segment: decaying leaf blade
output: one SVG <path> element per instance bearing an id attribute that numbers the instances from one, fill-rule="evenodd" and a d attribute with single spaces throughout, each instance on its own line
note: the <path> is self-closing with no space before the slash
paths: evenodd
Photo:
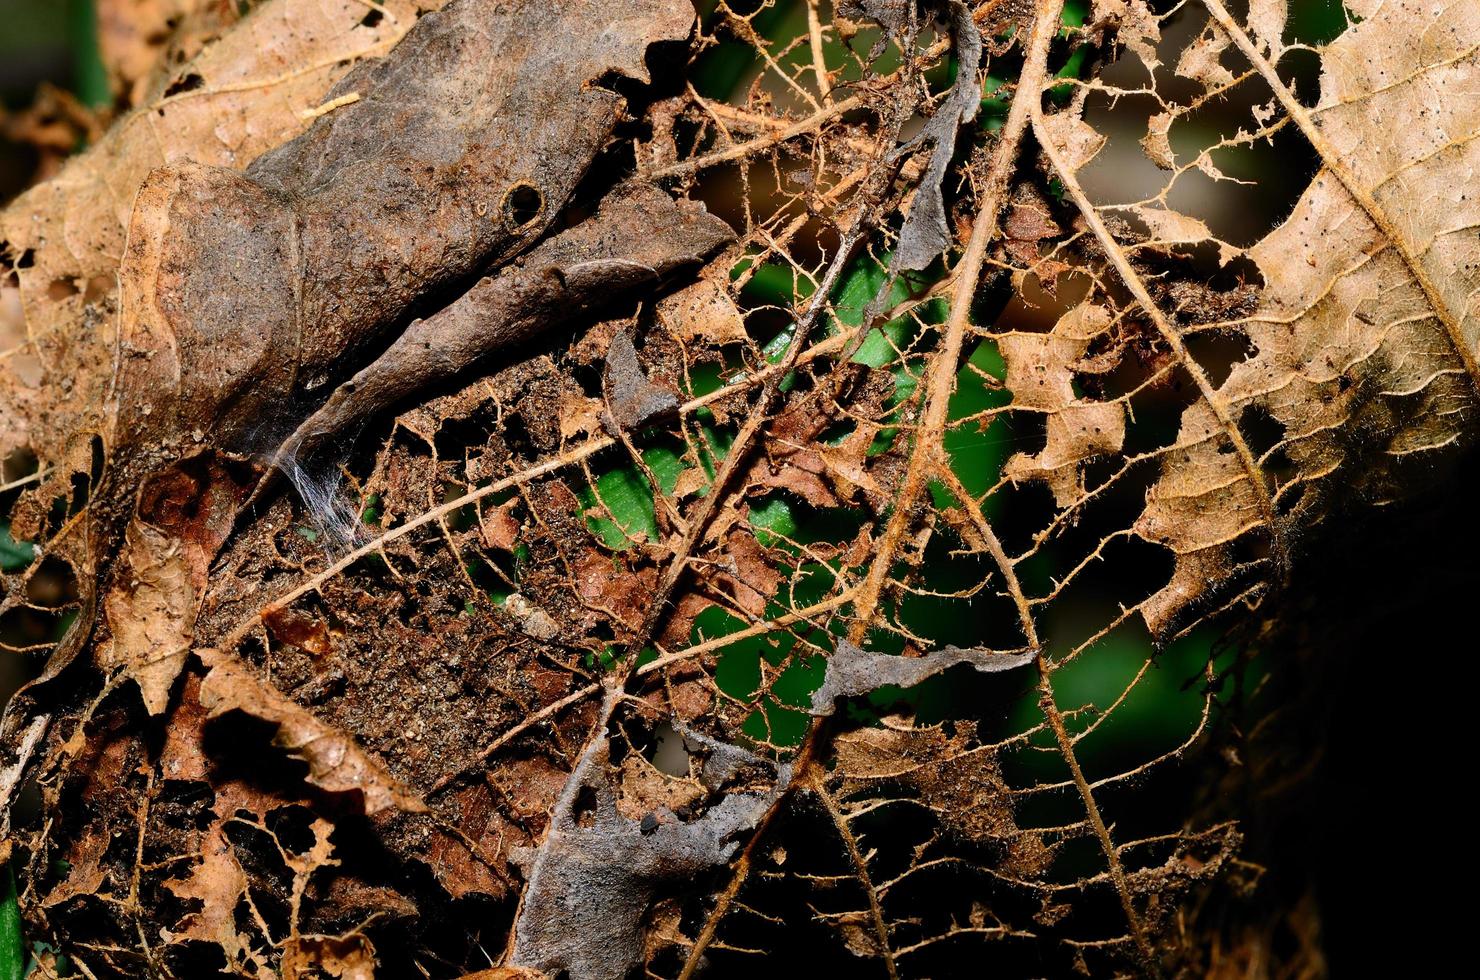
<path id="1" fill-rule="evenodd" d="M 427 806 L 411 791 L 389 773 L 381 762 L 355 743 L 351 736 L 321 721 L 259 679 L 249 667 L 218 651 L 199 649 L 195 652 L 209 669 L 200 686 L 200 701 L 212 717 L 237 710 L 277 726 L 273 743 L 308 764 L 308 781 L 332 793 L 357 793 L 363 801 L 364 812 L 369 816 L 392 807 L 409 812 L 423 812 Z"/>
<path id="2" fill-rule="evenodd" d="M 5 460 L 2 515 L 27 547 L 4 569 L 4 629 L 50 636 L 81 619 L 7 724 L 4 791 L 37 785 L 43 803 L 6 841 L 37 929 L 121 977 L 198 954 L 255 975 L 736 976 L 802 937 L 819 969 L 876 969 L 889 977 L 1005 973 L 1222 976 L 1227 936 L 1251 936 L 1273 969 L 1309 973 L 1314 940 L 1289 953 L 1270 930 L 1309 927 L 1260 876 L 1292 765 L 1259 760 L 1280 656 L 1298 577 L 1355 503 L 1398 501 L 1473 442 L 1477 286 L 1474 150 L 1477 38 L 1472 0 L 1440 10 L 1359 0 L 1344 33 L 1317 47 L 1283 0 L 1162 6 L 1131 0 L 1076 5 L 910 0 L 742 5 L 687 4 L 452 0 L 436 13 L 360 1 L 355 25 L 303 50 L 314 95 L 257 133 L 229 113 L 302 89 L 240 54 L 252 30 L 319 23 L 293 0 L 266 0 L 181 70 L 116 54 L 118 84 L 147 89 L 167 146 L 158 169 L 119 165 L 106 213 L 82 180 L 75 226 L 54 180 L 0 218 L 17 231 L 0 278 L 16 418 L 0 437 L 33 448 L 41 471 Z M 1294 140 L 1316 174 L 1254 216 L 1244 159 Z M 224 136 L 185 131 L 181 107 L 218 104 Z M 346 39 L 370 43 L 358 64 L 317 65 Z M 83 365 L 72 402 L 52 382 L 66 364 Z M 1313 105 L 1294 55 L 1322 68 Z M 233 736 L 269 727 L 281 752 Z M 140 113 L 105 139 L 131 146 Z"/>

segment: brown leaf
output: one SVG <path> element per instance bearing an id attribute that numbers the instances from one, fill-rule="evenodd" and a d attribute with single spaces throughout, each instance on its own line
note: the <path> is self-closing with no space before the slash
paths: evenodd
<path id="1" fill-rule="evenodd" d="M 284 444 L 285 455 L 313 450 L 316 443 L 416 392 L 448 378 L 491 353 L 574 319 L 622 294 L 644 286 L 651 288 L 680 267 L 696 264 L 733 236 L 729 226 L 692 202 L 674 200 L 656 188 L 638 185 L 622 189 L 604 200 L 596 216 L 544 242 L 501 273 L 484 279 L 438 313 L 413 323 L 385 353 L 339 388 Z M 622 375 L 614 380 L 613 410 L 651 413 L 677 406 L 672 393 L 649 390 L 624 333 L 625 348 L 612 341 Z M 589 430 L 589 408 L 577 393 L 562 392 L 561 436 L 566 438 Z"/>
<path id="2" fill-rule="evenodd" d="M 319 618 L 291 610 L 274 608 L 263 615 L 263 621 L 275 641 L 297 647 L 317 657 L 326 656 L 334 651 L 327 625 Z"/>
<path id="3" fill-rule="evenodd" d="M 574 563 L 573 576 L 578 595 L 591 608 L 605 613 L 630 627 L 635 627 L 640 620 L 642 608 L 650 594 L 652 575 L 642 576 L 631 573 L 608 555 L 593 549 L 585 552 Z"/>
<path id="4" fill-rule="evenodd" d="M 707 13 L 688 52 L 691 4 L 457 0 L 413 28 L 393 54 L 312 96 L 307 134 L 250 163 L 174 144 L 176 108 L 230 94 L 172 60 L 212 31 L 192 0 L 139 0 L 142 26 L 175 9 L 179 37 L 115 38 L 114 76 L 161 109 L 160 155 L 121 237 L 142 173 L 120 164 L 106 204 L 82 182 L 70 242 L 54 219 L 67 195 L 5 220 L 20 236 L 0 266 L 0 436 L 36 450 L 5 458 L 0 517 L 39 557 L 3 583 L 4 635 L 51 636 L 75 609 L 77 626 L 3 727 L 0 797 L 34 785 L 40 805 L 0 817 L 27 927 L 103 977 L 210 968 L 262 977 L 464 972 L 507 958 L 497 976 L 734 973 L 746 952 L 787 950 L 810 915 L 817 962 L 868 956 L 881 976 L 1037 965 L 1044 974 L 1320 973 L 1315 915 L 1291 944 L 1280 889 L 1259 888 L 1233 815 L 1270 855 L 1315 738 L 1265 745 L 1309 718 L 1317 593 L 1279 587 L 1350 499 L 1397 500 L 1473 439 L 1477 205 L 1468 197 L 1478 116 L 1465 98 L 1477 69 L 1474 0 L 1441 13 L 1355 0 L 1353 24 L 1328 48 L 1300 46 L 1323 71 L 1320 94 L 1288 91 L 1283 2 L 1253 0 L 1236 20 L 1215 0 L 1160 15 L 1144 0 L 1096 0 L 1084 26 L 1064 26 L 1056 3 L 811 2 L 762 38 L 746 7 Z M 573 493 L 634 454 L 679 486 L 656 506 L 659 539 L 611 550 Z M 1150 641 L 1251 606 L 1269 594 L 1303 629 L 1296 657 L 1216 656 L 1202 631 L 1163 654 Z M 1303 197 L 1259 216 L 1241 202 L 1279 189 L 1226 183 L 1215 162 L 1304 140 L 1322 164 Z M 756 72 L 729 103 L 696 94 L 693 60 L 718 43 L 754 49 Z M 381 508 L 338 547 L 299 532 L 333 501 L 321 475 Z M 948 710 L 940 725 L 863 717 L 847 700 L 932 679 L 917 710 Z M 1002 75 L 1003 126 L 959 132 L 981 100 L 980 36 Z M 881 263 L 926 268 L 864 298 L 857 332 L 835 314 Z M 877 370 L 849 362 L 848 345 L 885 321 L 902 358 Z M 302 500 L 258 483 L 248 453 L 304 474 Z M 312 4 L 265 0 L 217 48 L 290 7 L 314 31 Z M 778 369 L 761 358 L 748 332 L 807 338 Z M 488 560 L 519 545 L 503 602 L 487 602 Z M 384 30 L 392 11 L 360 0 L 351 34 Z M 36 141 L 63 150 L 73 126 L 37 118 Z M 1203 711 L 1136 712 L 1153 690 Z M 1167 776 L 1196 783 L 1176 801 L 1143 794 Z M 267 726 L 289 754 L 231 742 Z M 830 7 L 878 20 L 881 35 L 826 17 Z M 797 533 L 758 508 L 787 496 Z M 1284 652 L 1278 623 L 1259 623 L 1259 648 Z M 701 282 L 664 299 L 662 290 L 697 265 Z M 254 84 L 321 70 L 306 59 Z M 1262 952 L 1219 959 L 1225 937 Z M 95 254 L 91 274 L 57 258 Z M 1076 50 L 1078 78 L 1052 74 Z"/>
<path id="5" fill-rule="evenodd" d="M 163 886 L 178 899 L 198 904 L 198 909 L 188 913 L 171 933 L 171 938 L 198 940 L 220 946 L 229 964 L 249 963 L 260 969 L 269 967 L 249 938 L 242 935 L 237 926 L 236 913 L 239 904 L 248 893 L 248 879 L 225 828 L 240 809 L 253 810 L 259 799 L 240 783 L 233 782 L 217 789 L 216 808 L 217 818 L 211 825 L 202 842 L 199 862 L 184 876 L 167 880 Z"/>
<path id="6" fill-rule="evenodd" d="M 140 494 L 139 514 L 127 527 L 123 560 L 127 573 L 120 576 L 103 603 L 112 634 L 99 651 L 100 662 L 109 668 L 122 669 L 137 683 L 149 713 L 162 713 L 174 682 L 190 650 L 199 599 L 207 585 L 210 563 L 232 527 L 237 507 L 245 497 L 247 486 L 233 467 L 208 454 L 184 462 L 161 473 Z"/>
<path id="7" fill-rule="evenodd" d="M 329 792 L 359 794 L 365 814 L 374 814 L 392 807 L 409 812 L 423 812 L 426 805 L 386 770 L 383 763 L 360 747 L 349 735 L 315 718 L 311 713 L 258 679 L 256 672 L 229 655 L 206 649 L 196 651 L 209 670 L 201 686 L 201 701 L 213 718 L 235 709 L 278 726 L 273 743 L 309 765 L 308 782 Z"/>
<path id="8" fill-rule="evenodd" d="M 121 120 L 52 180 L 20 196 L 0 216 L 0 269 L 13 269 L 24 316 L 26 344 L 15 358 L 0 363 L 0 458 L 26 445 L 44 461 L 58 459 L 75 431 L 101 431 L 104 388 L 111 380 L 116 344 L 113 290 L 134 195 L 152 169 L 182 160 L 237 169 L 307 128 L 300 111 L 320 104 L 324 92 L 359 60 L 384 54 L 416 20 L 414 9 L 438 6 L 437 0 L 388 0 L 384 8 L 391 14 L 371 29 L 362 25 L 367 9 L 361 0 L 271 0 L 178 70 L 181 91 L 160 95 Z"/>
<path id="9" fill-rule="evenodd" d="M 1052 216 L 1048 202 L 1032 184 L 1025 183 L 1016 187 L 1002 224 L 1002 232 L 1010 255 L 1020 264 L 1031 266 L 1039 261 L 1039 242 L 1062 234 L 1062 230 Z M 1046 272 L 1039 268 L 1040 277 Z"/>
<path id="10" fill-rule="evenodd" d="M 517 498 L 512 498 L 503 504 L 483 510 L 480 516 L 480 526 L 481 536 L 485 547 L 510 552 L 517 546 L 521 528 L 519 520 L 512 515 L 519 502 Z"/>
<path id="11" fill-rule="evenodd" d="M 624 100 L 612 90 L 588 83 L 609 73 L 646 82 L 645 54 L 651 43 L 685 38 L 694 20 L 688 6 L 657 0 L 630 3 L 598 34 L 585 29 L 600 5 L 458 0 L 422 17 L 388 56 L 350 72 L 324 98 L 358 97 L 317 120 L 303 135 L 257 159 L 244 173 L 190 164 L 154 171 L 138 192 L 121 269 L 121 414 L 116 427 L 128 447 L 173 449 L 191 430 L 206 430 L 220 445 L 235 446 L 257 429 L 262 416 L 328 379 L 345 353 L 375 338 L 419 297 L 523 251 L 551 225 L 614 125 Z M 354 263 L 339 256 L 353 242 Z M 414 331 L 407 345 L 428 343 Z M 454 114 L 435 107 L 464 106 Z"/>
<path id="12" fill-rule="evenodd" d="M 376 980 L 376 960 L 375 949 L 369 938 L 361 933 L 355 932 L 340 936 L 307 935 L 290 937 L 284 946 L 281 964 L 283 980 L 294 978 L 313 978 L 325 976 L 339 980 Z"/>
<path id="13" fill-rule="evenodd" d="M 729 591 L 739 607 L 754 616 L 763 618 L 772 599 L 785 578 L 772 567 L 765 550 L 749 532 L 736 530 L 726 537 L 725 555 L 730 561 L 732 571 L 721 573 L 716 578 L 729 586 Z"/>
<path id="14" fill-rule="evenodd" d="M 902 727 L 892 725 L 846 732 L 835 741 L 837 772 L 842 793 L 878 791 L 878 783 L 891 783 L 908 787 L 948 827 L 967 838 L 978 841 L 1001 840 L 1016 845 L 1018 829 L 996 753 L 979 746 L 964 732 L 948 734 L 938 726 Z M 1045 870 L 1017 867 L 1018 874 Z"/>

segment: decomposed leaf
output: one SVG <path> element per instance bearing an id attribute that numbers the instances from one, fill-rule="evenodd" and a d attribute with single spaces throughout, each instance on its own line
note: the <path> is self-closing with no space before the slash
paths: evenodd
<path id="1" fill-rule="evenodd" d="M 47 661 L 0 723 L 0 850 L 18 879 L 12 902 L 45 972 L 65 959 L 88 976 L 178 975 L 661 978 L 858 970 L 883 976 L 1323 976 L 1342 933 L 1321 920 L 1338 889 L 1310 891 L 1310 831 L 1336 826 L 1322 809 L 1350 677 L 1398 682 L 1373 621 L 1410 643 L 1466 588 L 1464 499 L 1439 477 L 1475 443 L 1480 354 L 1479 157 L 1480 0 L 1332 5 L 944 0 L 692 4 L 689 0 L 264 0 L 100 2 L 118 121 L 0 216 L 0 656 Z M 91 119 L 72 113 L 45 140 L 50 168 Z M 1367 838 L 1364 809 L 1341 807 L 1339 828 Z M 1352 533 L 1356 509 L 1375 502 L 1377 533 Z M 1383 861 L 1351 866 L 1379 896 Z M 1360 784 L 1407 792 L 1369 765 Z M 1369 733 L 1391 749 L 1410 731 Z"/>
<path id="2" fill-rule="evenodd" d="M 722 864 L 740 847 L 740 836 L 752 829 L 786 786 L 790 770 L 782 766 L 767 792 L 721 792 L 702 815 L 690 820 L 633 821 L 619 814 L 607 771 L 611 752 L 607 740 L 598 738 L 585 752 L 553 813 L 546 839 L 524 867 L 529 884 L 515 929 L 512 963 L 549 972 L 564 970 L 573 978 L 621 977 L 640 959 L 641 921 L 659 886 L 677 883 Z M 713 764 L 706 766 L 706 779 L 717 792 L 739 766 L 759 761 L 732 746 L 712 744 Z"/>
<path id="3" fill-rule="evenodd" d="M 155 92 L 53 178 L 12 202 L 0 216 L 0 269 L 14 274 L 13 282 L 0 281 L 0 290 L 15 290 L 24 325 L 25 347 L 0 363 L 0 458 L 27 446 L 44 461 L 57 460 L 76 431 L 101 432 L 105 424 L 105 389 L 111 378 L 117 341 L 115 283 L 135 193 L 152 169 L 185 160 L 238 169 L 307 128 L 297 110 L 320 102 L 323 93 L 361 60 L 383 56 L 415 22 L 415 10 L 441 6 L 437 1 L 386 0 L 386 17 L 366 29 L 364 0 L 269 0 L 185 64 L 171 66 L 177 90 Z"/>
<path id="4" fill-rule="evenodd" d="M 823 683 L 812 696 L 811 710 L 814 715 L 832 715 L 838 699 L 866 694 L 885 686 L 912 687 L 954 666 L 965 664 L 981 672 L 991 673 L 1009 670 L 1031 663 L 1035 657 L 1034 651 L 1004 653 L 947 646 L 918 657 L 904 657 L 865 651 L 843 639 L 829 658 Z"/>
<path id="5" fill-rule="evenodd" d="M 204 649 L 196 651 L 209 670 L 200 687 L 200 701 L 213 717 L 236 710 L 278 726 L 273 743 L 308 764 L 308 781 L 330 792 L 358 794 L 366 814 L 374 814 L 392 807 L 409 812 L 423 812 L 426 805 L 387 771 L 382 763 L 354 742 L 353 737 L 314 717 L 311 713 L 261 681 L 249 667 L 220 652 Z"/>

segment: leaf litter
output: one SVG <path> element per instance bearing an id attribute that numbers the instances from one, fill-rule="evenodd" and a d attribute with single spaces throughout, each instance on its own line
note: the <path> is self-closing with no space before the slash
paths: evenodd
<path id="1" fill-rule="evenodd" d="M 6 817 L 27 926 L 96 976 L 284 975 L 729 975 L 769 949 L 911 977 L 980 968 L 1208 975 L 1262 873 L 1228 801 L 1185 800 L 1151 820 L 1134 797 L 1179 766 L 1237 778 L 1237 753 L 1222 751 L 1242 680 L 1201 636 L 1277 622 L 1293 568 L 1353 505 L 1402 498 L 1468 441 L 1476 384 L 1471 110 L 1434 94 L 1475 74 L 1474 17 L 1365 3 L 1322 50 L 1318 96 L 1297 95 L 1280 71 L 1291 34 L 1283 2 L 1255 3 L 1242 21 L 1214 0 L 1162 11 L 1142 3 L 873 3 L 719 4 L 696 23 L 689 4 L 261 3 L 241 15 L 190 5 L 163 48 L 114 35 L 108 58 L 125 112 L 102 137 L 3 213 L 4 489 L 9 532 L 34 548 L 6 565 L 3 616 L 52 638 L 24 647 L 46 663 L 6 713 L 4 787 L 40 798 Z M 1255 241 L 1239 240 L 1179 189 L 1199 181 L 1231 199 L 1237 154 L 1298 135 L 1319 165 Z M 1129 761 L 1102 748 L 1157 673 L 1174 671 L 1191 712 L 1170 740 Z M 1097 173 L 1127 139 L 1162 184 L 1142 200 L 1108 198 Z M 1140 651 L 1110 696 L 1076 699 L 1074 678 L 1128 644 Z M 1121 103 L 1148 107 L 1136 127 L 1105 122 Z"/>

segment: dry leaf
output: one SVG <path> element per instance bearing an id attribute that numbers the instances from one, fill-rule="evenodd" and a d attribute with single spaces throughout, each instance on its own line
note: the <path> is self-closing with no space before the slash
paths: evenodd
<path id="1" fill-rule="evenodd" d="M 380 761 L 356 744 L 351 736 L 323 722 L 261 680 L 247 666 L 220 652 L 202 649 L 195 652 L 209 669 L 200 689 L 200 700 L 212 718 L 236 710 L 277 726 L 273 743 L 308 764 L 307 781 L 331 793 L 357 793 L 368 816 L 393 807 L 408 812 L 424 812 L 425 806 L 413 792 L 393 777 Z"/>
<path id="2" fill-rule="evenodd" d="M 116 302 L 113 295 L 129 217 L 138 189 L 152 169 L 183 160 L 242 169 L 263 152 L 304 131 L 300 110 L 319 104 L 324 93 L 359 60 L 384 55 L 416 20 L 412 0 L 387 0 L 388 16 L 373 28 L 362 25 L 367 9 L 361 0 L 269 0 L 178 71 L 179 91 L 158 96 L 117 122 L 106 135 L 51 180 L 19 197 L 0 216 L 0 268 L 13 272 L 24 319 L 25 345 L 0 364 L 0 457 L 26 446 L 44 461 L 59 461 L 74 434 L 103 431 L 106 390 L 114 369 Z"/>
<path id="3" fill-rule="evenodd" d="M 1141 0 L 1095 0 L 1083 26 L 1065 25 L 1062 5 L 896 0 L 760 5 L 688 4 L 455 0 L 423 17 L 412 3 L 197 2 L 104 0 L 105 51 L 121 102 L 140 107 L 0 218 L 0 511 L 5 539 L 0 644 L 51 660 L 6 715 L 0 793 L 35 787 L 36 805 L 0 818 L 27 929 L 100 977 L 209 968 L 259 976 L 739 974 L 805 940 L 810 963 L 898 977 L 977 974 L 1319 975 L 1320 918 L 1280 890 L 1308 870 L 1285 858 L 1326 712 L 1317 594 L 1288 586 L 1344 528 L 1353 503 L 1399 501 L 1474 440 L 1477 280 L 1473 86 L 1480 29 L 1472 0 L 1442 10 L 1356 1 L 1352 23 L 1324 47 L 1280 0 L 1253 0 L 1236 19 L 1214 0 L 1164 10 Z M 697 76 L 717 49 L 751 58 L 744 83 L 724 102 Z M 1254 189 L 1244 160 L 1300 169 L 1312 151 L 1320 172 Z M 60 149 L 86 120 L 37 118 L 31 141 Z M 1238 623 L 1264 656 L 1226 656 L 1209 638 Z M 917 716 L 876 717 L 882 688 Z M 260 479 L 267 458 L 300 490 Z"/>

